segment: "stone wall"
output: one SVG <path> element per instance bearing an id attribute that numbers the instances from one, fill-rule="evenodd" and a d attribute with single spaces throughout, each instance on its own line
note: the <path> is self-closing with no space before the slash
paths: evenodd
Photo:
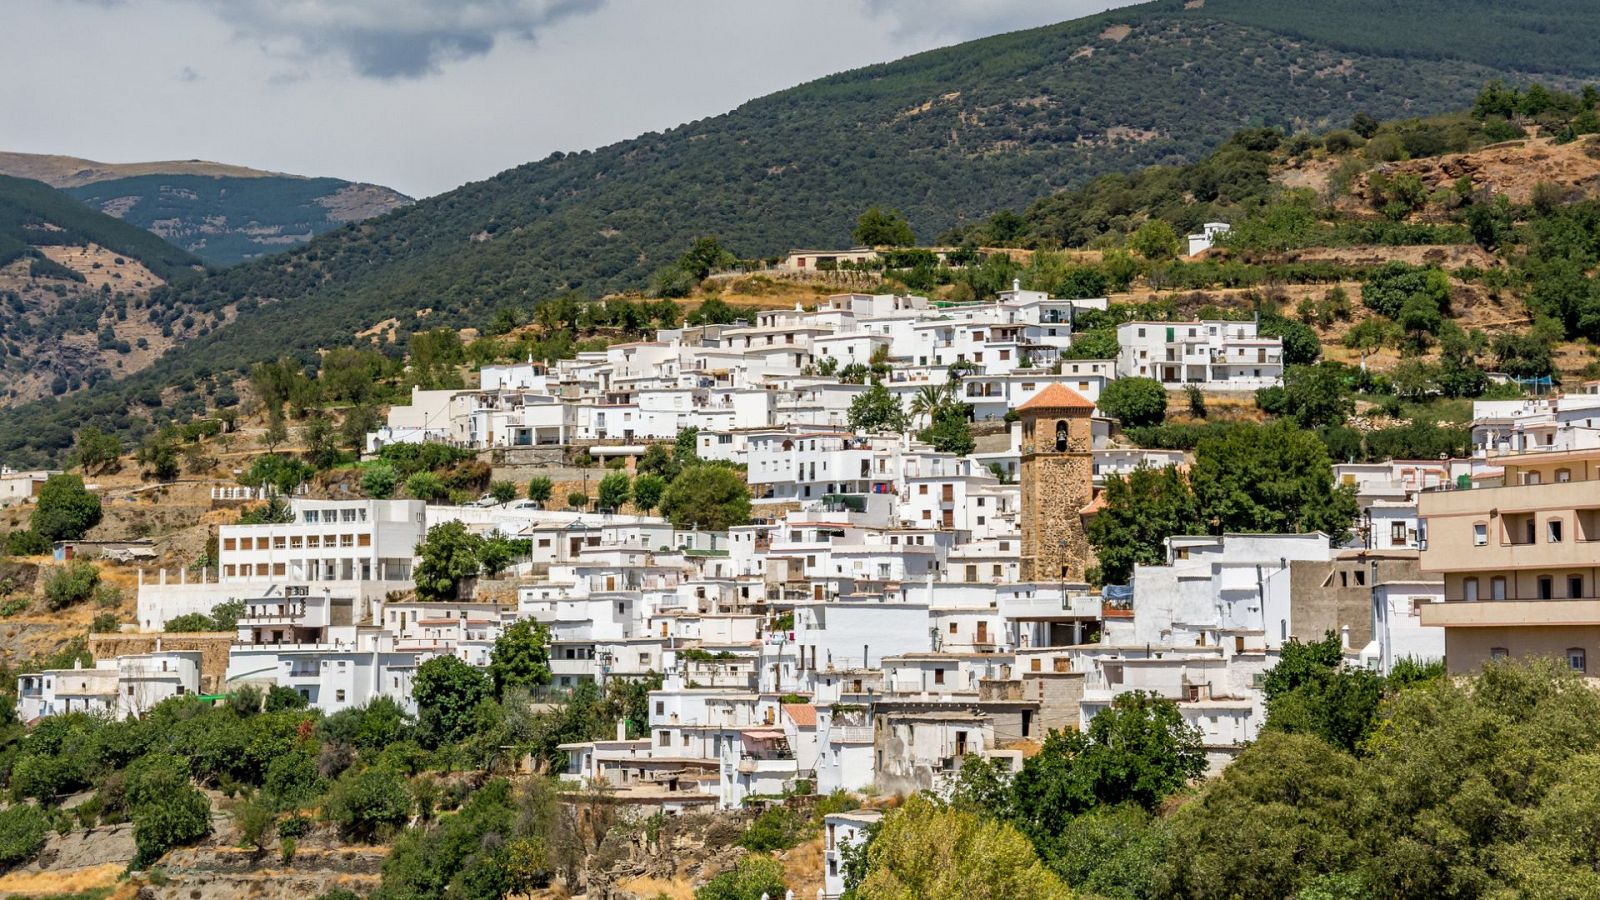
<path id="1" fill-rule="evenodd" d="M 88 648 L 95 660 L 109 659 L 118 656 L 145 654 L 160 651 L 197 651 L 201 652 L 201 692 L 216 693 L 223 687 L 228 661 L 228 650 L 236 636 L 233 632 L 215 633 L 107 634 L 89 635 Z"/>

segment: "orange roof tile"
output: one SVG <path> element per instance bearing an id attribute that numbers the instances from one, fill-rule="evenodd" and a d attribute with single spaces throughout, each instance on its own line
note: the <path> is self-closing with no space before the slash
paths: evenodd
<path id="1" fill-rule="evenodd" d="M 1043 409 L 1073 409 L 1092 410 L 1096 405 L 1073 390 L 1059 383 L 1052 383 L 1029 400 L 1017 407 L 1018 410 Z"/>
<path id="2" fill-rule="evenodd" d="M 794 721 L 797 727 L 816 727 L 816 708 L 810 704 L 800 704 L 790 703 L 782 704 L 782 708 L 789 718 Z"/>

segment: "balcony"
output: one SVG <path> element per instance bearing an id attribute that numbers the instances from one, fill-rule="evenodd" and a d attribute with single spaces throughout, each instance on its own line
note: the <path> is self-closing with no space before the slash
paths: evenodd
<path id="1" fill-rule="evenodd" d="M 1567 627 L 1600 625 L 1600 598 L 1581 598 L 1558 600 L 1497 600 L 1470 602 L 1458 601 L 1419 604 L 1418 608 L 1422 625 L 1426 627 L 1464 628 L 1471 627 Z"/>

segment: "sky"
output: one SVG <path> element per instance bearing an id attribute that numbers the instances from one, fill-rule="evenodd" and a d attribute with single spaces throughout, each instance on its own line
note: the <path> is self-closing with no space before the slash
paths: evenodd
<path id="1" fill-rule="evenodd" d="M 432 195 L 557 151 L 583 150 L 722 113 L 750 99 L 825 75 L 981 36 L 1071 19 L 1126 4 L 1127 0 L 471 0 L 5 0 L 7 23 L 0 40 L 0 150 L 78 156 L 105 162 L 203 159 L 284 172 L 379 183 L 417 197 Z"/>

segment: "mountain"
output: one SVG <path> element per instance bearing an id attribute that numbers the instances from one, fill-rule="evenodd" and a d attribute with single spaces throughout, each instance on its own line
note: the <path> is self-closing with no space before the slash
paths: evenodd
<path id="1" fill-rule="evenodd" d="M 40 180 L 109 215 L 150 231 L 217 266 L 226 266 L 302 244 L 317 235 L 409 205 L 412 199 L 388 188 L 330 178 L 311 178 L 196 160 L 113 164 L 64 156 L 0 153 L 0 174 Z"/>
<path id="2" fill-rule="evenodd" d="M 204 268 L 200 259 L 142 229 L 90 209 L 68 195 L 39 181 L 0 176 L 0 392 L 0 403 L 9 404 L 62 393 L 101 380 L 121 377 L 146 366 L 177 341 L 209 329 L 208 323 L 161 322 L 157 305 L 148 305 L 150 292 L 175 278 L 194 277 Z"/>
<path id="3" fill-rule="evenodd" d="M 1111 171 L 1196 160 L 1243 126 L 1274 125 L 1297 131 L 1343 124 L 1359 111 L 1382 119 L 1465 108 L 1488 80 L 1539 80 L 1568 87 L 1600 73 L 1600 23 L 1585 0 L 1422 0 L 1398 5 L 1391 0 L 1160 0 L 1057 25 L 992 37 L 847 72 L 752 101 L 729 113 L 587 152 L 558 154 L 318 238 L 305 246 L 155 292 L 161 307 L 202 317 L 237 308 L 236 321 L 182 346 L 146 373 L 85 395 L 0 416 L 0 454 L 25 462 L 61 452 L 84 420 L 126 430 L 146 419 L 174 384 L 219 389 L 250 362 L 287 352 L 311 362 L 318 348 L 351 342 L 356 334 L 391 319 L 416 327 L 480 324 L 498 307 L 526 307 L 566 290 L 592 295 L 643 285 L 697 235 L 716 233 L 727 247 L 748 258 L 776 254 L 791 246 L 844 244 L 857 214 L 872 203 L 900 208 L 923 239 Z"/>

